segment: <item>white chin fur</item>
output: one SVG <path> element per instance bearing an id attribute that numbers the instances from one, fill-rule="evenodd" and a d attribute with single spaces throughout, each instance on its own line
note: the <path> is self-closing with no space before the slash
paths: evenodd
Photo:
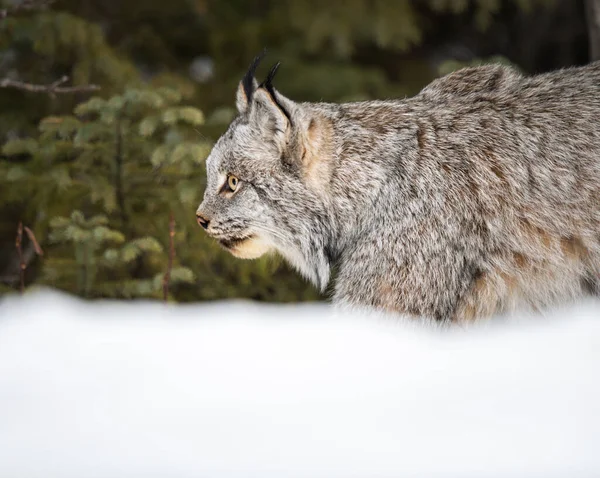
<path id="1" fill-rule="evenodd" d="M 238 258 L 245 259 L 256 259 L 260 257 L 271 250 L 270 246 L 259 238 L 253 237 L 237 245 L 233 248 L 229 250 L 231 254 Z"/>

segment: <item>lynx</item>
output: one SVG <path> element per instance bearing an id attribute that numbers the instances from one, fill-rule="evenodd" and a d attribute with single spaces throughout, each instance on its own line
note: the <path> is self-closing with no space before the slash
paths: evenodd
<path id="1" fill-rule="evenodd" d="M 470 321 L 522 307 L 537 309 L 600 291 L 600 63 L 527 77 L 507 66 L 491 65 L 463 69 L 436 80 L 411 99 L 336 104 L 293 102 L 273 87 L 277 64 L 261 84 L 255 80 L 258 57 L 238 86 L 236 102 L 238 114 L 207 158 L 207 185 L 203 201 L 196 213 L 199 224 L 234 256 L 251 259 L 275 250 L 322 290 L 327 288 L 334 265 L 337 271 L 333 302 L 440 321 Z"/>

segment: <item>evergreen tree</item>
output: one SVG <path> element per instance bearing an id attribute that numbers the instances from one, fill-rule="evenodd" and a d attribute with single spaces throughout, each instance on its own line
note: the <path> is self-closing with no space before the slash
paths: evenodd
<path id="1" fill-rule="evenodd" d="M 194 128 L 203 123 L 203 114 L 195 108 L 179 106 L 180 96 L 177 92 L 163 88 L 152 90 L 129 90 L 108 100 L 96 97 L 78 106 L 74 115 L 48 117 L 41 122 L 39 139 L 14 140 L 4 144 L 3 153 L 9 157 L 24 156 L 30 158 L 21 164 L 4 167 L 5 191 L 17 197 L 25 195 L 29 198 L 28 204 L 38 215 L 37 227 L 43 229 L 46 222 L 51 226 L 50 242 L 70 244 L 74 253 L 51 248 L 43 267 L 42 282 L 70 289 L 76 284 L 76 291 L 85 295 L 118 296 L 159 295 L 160 287 L 149 288 L 148 279 L 164 271 L 165 261 L 160 254 L 168 240 L 168 212 L 170 208 L 181 214 L 197 202 L 197 196 L 191 188 L 192 182 L 202 176 L 200 165 L 210 149 L 210 144 L 191 140 Z M 189 269 L 178 269 L 172 273 L 173 282 L 193 282 L 193 275 Z M 97 256 L 104 246 L 110 242 L 125 243 L 121 249 L 107 249 L 99 262 Z M 87 221 L 79 210 L 100 213 Z M 58 214 L 77 206 L 68 219 Z"/>
<path id="2" fill-rule="evenodd" d="M 417 59 L 409 52 L 427 41 L 428 36 L 444 30 L 455 17 L 478 31 L 484 31 L 501 12 L 513 6 L 520 11 L 528 12 L 555 4 L 555 0 L 513 0 L 509 2 L 482 0 L 401 0 L 397 1 L 377 0 L 335 0 L 324 2 L 317 0 L 293 0 L 282 2 L 271 0 L 235 0 L 224 2 L 198 0 L 196 4 L 199 12 L 206 16 L 211 53 L 219 63 L 218 81 L 228 83 L 223 95 L 215 98 L 216 103 L 227 103 L 248 61 L 267 45 L 272 57 L 285 61 L 277 80 L 281 89 L 295 98 L 311 101 L 343 101 L 412 95 L 439 73 L 426 56 Z"/>

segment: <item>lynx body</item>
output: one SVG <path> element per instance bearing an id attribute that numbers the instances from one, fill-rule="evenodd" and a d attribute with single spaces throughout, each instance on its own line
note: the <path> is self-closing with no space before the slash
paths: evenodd
<path id="1" fill-rule="evenodd" d="M 411 99 L 340 104 L 295 103 L 271 86 L 276 67 L 261 86 L 254 80 L 255 62 L 237 90 L 238 115 L 207 158 L 207 189 L 197 213 L 199 223 L 237 257 L 254 258 L 274 249 L 321 289 L 326 289 L 333 265 L 338 266 L 333 302 L 446 321 L 479 319 L 523 305 L 536 309 L 600 290 L 600 63 L 529 77 L 501 65 L 467 68 L 436 80 Z"/>

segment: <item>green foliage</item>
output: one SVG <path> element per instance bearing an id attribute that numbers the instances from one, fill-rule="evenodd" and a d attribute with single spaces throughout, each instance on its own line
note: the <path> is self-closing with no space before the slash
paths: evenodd
<path id="1" fill-rule="evenodd" d="M 46 218 L 50 231 L 48 239 L 50 245 L 69 244 L 74 264 L 69 264 L 67 249 L 56 249 L 67 255 L 50 253 L 45 265 L 45 280 L 49 283 L 69 284 L 76 270 L 76 291 L 87 296 L 104 295 L 118 296 L 157 295 L 161 290 L 155 286 L 155 274 L 164 274 L 165 263 L 163 242 L 167 243 L 168 229 L 167 220 L 170 208 L 179 211 L 189 208 L 198 200 L 197 189 L 191 190 L 190 185 L 194 180 L 201 182 L 200 166 L 211 146 L 197 139 L 194 129 L 202 124 L 204 119 L 201 111 L 191 107 L 178 105 L 182 95 L 165 88 L 151 89 L 130 89 L 107 100 L 95 97 L 77 106 L 72 116 L 51 116 L 40 121 L 38 139 L 16 139 L 5 144 L 2 152 L 9 157 L 28 155 L 26 160 L 7 167 L 4 183 L 15 199 L 24 194 L 30 195 L 29 205 L 41 216 Z M 172 285 L 189 284 L 193 277 L 191 270 L 179 267 L 172 275 Z M 56 214 L 74 207 L 97 214 L 89 219 L 77 208 L 67 217 Z M 121 248 L 106 248 L 119 243 Z M 156 236 L 148 235 L 150 229 Z"/>
<path id="2" fill-rule="evenodd" d="M 125 238 L 123 234 L 108 227 L 109 222 L 106 216 L 95 216 L 86 221 L 81 211 L 75 210 L 69 218 L 60 216 L 53 218 L 50 222 L 51 232 L 49 238 L 50 243 L 67 243 L 71 245 L 74 252 L 74 258 L 78 271 L 77 289 L 79 293 L 89 296 L 93 289 L 98 270 L 96 252 L 106 244 L 124 242 Z M 56 270 L 55 275 L 60 274 L 61 270 Z"/>
<path id="3" fill-rule="evenodd" d="M 138 259 L 145 253 L 163 253 L 163 246 L 153 237 L 145 237 L 130 241 L 120 249 L 107 249 L 104 253 L 104 257 L 108 264 L 117 265 L 121 263 L 125 264 L 129 264 Z"/>
<path id="4" fill-rule="evenodd" d="M 491 24 L 495 15 L 499 13 L 504 3 L 509 3 L 498 0 L 479 0 L 472 2 L 469 0 L 429 0 L 432 9 L 437 12 L 451 12 L 455 14 L 459 14 L 465 11 L 470 7 L 472 3 L 475 3 L 474 17 L 473 18 L 475 25 L 481 30 L 488 28 Z M 529 12 L 536 6 L 542 5 L 543 6 L 553 2 L 548 2 L 548 0 L 512 0 L 511 3 L 516 4 L 523 12 Z"/>
<path id="5" fill-rule="evenodd" d="M 138 81 L 139 75 L 131 61 L 123 57 L 107 43 L 102 27 L 65 11 L 41 11 L 26 15 L 10 16 L 0 22 L 0 48 L 4 52 L 0 64 L 4 74 L 26 82 L 41 84 L 49 84 L 64 75 L 69 76 L 69 85 L 100 84 L 106 94 L 117 92 L 127 85 Z M 40 118 L 56 111 L 58 105 L 64 112 L 73 107 L 79 97 L 62 97 L 59 104 L 55 99 L 37 94 L 30 94 L 14 90 L 0 90 L 0 134 L 23 131 L 30 133 Z"/>
<path id="6" fill-rule="evenodd" d="M 316 0 L 293 0 L 288 2 L 273 3 L 280 17 L 289 18 L 292 29 L 300 34 L 308 50 L 314 52 L 330 47 L 339 57 L 349 57 L 362 44 L 369 43 L 379 48 L 405 51 L 423 41 L 426 20 L 423 15 L 424 7 L 438 13 L 462 14 L 473 6 L 473 20 L 479 28 L 484 29 L 489 26 L 494 15 L 500 11 L 503 3 L 499 0 L 428 0 L 424 1 L 352 0 L 334 0 L 327 2 Z M 531 9 L 534 5 L 548 3 L 543 0 L 512 0 L 523 10 Z"/>
<path id="7" fill-rule="evenodd" d="M 213 97 L 220 105 L 231 101 L 231 93 L 251 58 L 268 45 L 272 61 L 280 59 L 284 62 L 276 82 L 281 89 L 293 97 L 311 101 L 342 101 L 405 96 L 413 94 L 437 74 L 426 57 L 415 58 L 407 53 L 422 45 L 427 38 L 445 29 L 453 17 L 460 17 L 463 25 L 478 31 L 486 31 L 502 12 L 515 7 L 524 12 L 554 4 L 556 0 L 514 0 L 503 2 L 496 0 L 333 0 L 325 2 L 318 0 L 292 0 L 284 2 L 273 0 L 233 0 L 226 2 L 211 2 L 196 0 L 197 10 L 206 15 L 210 52 L 219 64 L 219 75 L 215 86 L 223 85 Z"/>

